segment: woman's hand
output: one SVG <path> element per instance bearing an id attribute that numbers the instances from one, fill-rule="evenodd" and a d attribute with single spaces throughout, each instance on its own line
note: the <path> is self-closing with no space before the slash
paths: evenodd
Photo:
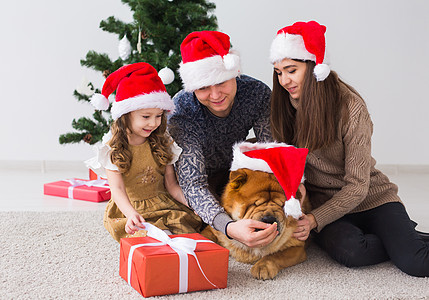
<path id="1" fill-rule="evenodd" d="M 262 222 L 250 219 L 243 219 L 229 223 L 226 229 L 227 235 L 251 248 L 262 247 L 267 245 L 272 242 L 278 233 L 277 228 L 277 223 L 269 224 Z"/>
<path id="2" fill-rule="evenodd" d="M 132 235 L 133 234 L 137 231 L 145 228 L 143 224 L 145 221 L 144 219 L 139 213 L 135 212 L 127 217 L 127 221 L 125 226 L 125 230 L 128 234 Z"/>
<path id="3" fill-rule="evenodd" d="M 303 241 L 307 240 L 310 234 L 311 230 L 317 227 L 317 223 L 315 220 L 314 216 L 311 214 L 306 214 L 308 215 L 303 214 L 298 220 L 297 223 L 297 227 L 293 235 L 296 238 L 301 241 Z"/>

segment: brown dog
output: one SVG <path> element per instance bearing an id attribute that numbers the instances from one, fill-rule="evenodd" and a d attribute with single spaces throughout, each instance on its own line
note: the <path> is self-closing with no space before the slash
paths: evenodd
<path id="1" fill-rule="evenodd" d="M 235 240 L 230 239 L 208 225 L 202 234 L 230 250 L 230 255 L 240 262 L 252 264 L 251 273 L 253 277 L 264 280 L 273 278 L 284 268 L 298 264 L 306 260 L 305 242 L 298 240 L 292 236 L 298 221 L 291 216 L 286 216 L 283 209 L 286 198 L 283 190 L 274 175 L 275 174 L 243 168 L 230 172 L 230 178 L 221 199 L 221 204 L 225 210 L 234 220 L 247 219 L 252 219 L 268 223 L 276 222 L 279 233 L 273 242 L 261 248 L 250 248 Z M 296 198 L 300 200 L 303 213 L 309 212 L 310 208 L 309 202 L 304 189 L 299 189 Z"/>

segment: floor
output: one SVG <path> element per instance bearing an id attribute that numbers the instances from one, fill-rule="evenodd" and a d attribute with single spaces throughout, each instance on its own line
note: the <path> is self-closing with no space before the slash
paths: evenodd
<path id="1" fill-rule="evenodd" d="M 107 202 L 98 203 L 44 195 L 43 192 L 43 184 L 64 179 L 75 178 L 88 179 L 89 174 L 83 163 L 73 162 L 0 162 L 0 186 L 2 193 L 0 201 L 0 211 L 103 211 Z M 404 203 L 411 218 L 418 223 L 417 229 L 424 231 L 429 232 L 429 166 L 378 166 L 391 180 L 399 186 L 399 194 Z"/>

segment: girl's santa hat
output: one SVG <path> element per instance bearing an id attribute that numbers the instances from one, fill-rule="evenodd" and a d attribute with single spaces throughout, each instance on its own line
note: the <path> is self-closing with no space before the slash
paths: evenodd
<path id="1" fill-rule="evenodd" d="M 109 75 L 104 83 L 101 94 L 94 94 L 91 98 L 91 103 L 97 110 L 107 110 L 109 106 L 109 102 L 108 98 L 116 89 L 116 94 L 115 101 L 112 105 L 111 111 L 113 120 L 116 120 L 126 113 L 145 108 L 158 108 L 170 112 L 174 111 L 175 106 L 171 98 L 167 92 L 162 80 L 158 75 L 157 71 L 150 64 L 143 62 L 123 66 Z"/>
<path id="2" fill-rule="evenodd" d="M 230 49 L 230 37 L 223 33 L 216 31 L 201 31 L 190 33 L 183 41 L 181 45 L 181 51 L 182 61 L 180 64 L 179 71 L 185 91 L 192 92 L 203 87 L 214 85 L 236 77 L 240 74 L 240 59 L 238 54 L 234 51 Z"/>
<path id="3" fill-rule="evenodd" d="M 285 58 L 303 60 L 310 60 L 315 62 L 314 75 L 318 81 L 322 81 L 326 79 L 330 73 L 330 68 L 326 61 L 326 46 L 325 37 L 326 27 L 314 21 L 307 22 L 297 22 L 290 26 L 285 27 L 279 30 L 275 38 L 272 43 L 270 51 L 270 59 L 272 64 L 282 61 Z"/>
<path id="4" fill-rule="evenodd" d="M 309 150 L 305 148 L 298 148 L 282 143 L 257 143 L 241 142 L 233 146 L 233 159 L 230 171 L 234 171 L 243 168 L 270 173 L 274 174 L 285 193 L 286 197 L 286 201 L 284 207 L 285 214 L 290 215 L 297 219 L 302 215 L 301 207 L 299 201 L 295 198 L 299 185 L 302 181 L 304 172 L 306 158 Z"/>

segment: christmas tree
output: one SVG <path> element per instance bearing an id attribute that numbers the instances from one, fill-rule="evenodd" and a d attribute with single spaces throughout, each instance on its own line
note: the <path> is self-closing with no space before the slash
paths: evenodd
<path id="1" fill-rule="evenodd" d="M 89 51 L 85 59 L 81 60 L 81 65 L 101 72 L 105 78 L 111 73 L 124 65 L 139 62 L 147 62 L 160 72 L 166 73 L 173 81 L 166 86 L 168 93 L 172 96 L 183 87 L 177 71 L 181 60 L 180 51 L 180 44 L 191 31 L 212 30 L 217 30 L 217 18 L 211 13 L 215 8 L 215 4 L 204 0 L 120 0 L 128 5 L 133 13 L 133 23 L 125 23 L 112 16 L 100 22 L 100 29 L 118 35 L 119 43 L 118 48 L 120 57 L 113 62 L 106 54 L 101 54 L 94 51 Z M 92 118 L 83 117 L 72 120 L 72 126 L 77 132 L 62 134 L 59 138 L 60 144 L 77 143 L 83 141 L 90 144 L 100 141 L 105 133 L 109 131 L 111 119 L 110 108 L 104 113 L 95 109 Z M 100 93 L 101 89 L 95 88 L 91 82 L 84 82 L 83 87 L 74 91 L 74 96 L 80 101 L 88 103 L 93 92 Z"/>

